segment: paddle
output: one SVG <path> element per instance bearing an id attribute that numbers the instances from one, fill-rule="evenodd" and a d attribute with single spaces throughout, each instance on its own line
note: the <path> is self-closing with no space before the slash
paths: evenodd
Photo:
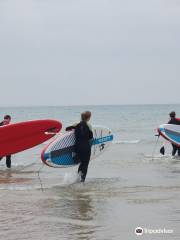
<path id="1" fill-rule="evenodd" d="M 165 155 L 165 149 L 164 144 L 160 149 L 160 153 L 163 155 Z"/>
<path id="2" fill-rule="evenodd" d="M 163 144 L 163 145 L 160 149 L 160 153 L 163 155 L 165 155 L 165 145 L 167 141 L 166 140 Z M 154 135 L 158 137 L 159 140 L 160 134 L 159 134 Z"/>
<path id="3" fill-rule="evenodd" d="M 165 155 L 165 143 L 167 142 L 164 142 L 162 147 L 160 149 L 160 153 L 163 155 Z M 159 140 L 160 134 L 159 134 L 154 135 L 158 137 Z M 157 143 L 156 144 L 157 146 Z"/>
<path id="4" fill-rule="evenodd" d="M 155 144 L 152 155 L 152 160 L 154 160 L 154 156 L 157 145 L 160 135 L 161 134 L 158 134 L 154 135 L 158 137 Z"/>
<path id="5" fill-rule="evenodd" d="M 165 140 L 162 147 L 160 149 L 160 153 L 163 155 L 165 155 L 165 145 L 170 142 L 167 140 Z"/>

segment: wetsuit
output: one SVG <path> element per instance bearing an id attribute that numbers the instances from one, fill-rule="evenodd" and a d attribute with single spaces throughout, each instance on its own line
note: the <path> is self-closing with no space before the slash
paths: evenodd
<path id="1" fill-rule="evenodd" d="M 80 162 L 79 169 L 78 167 L 78 172 L 81 176 L 81 181 L 84 182 L 86 178 L 89 162 L 91 154 L 91 144 L 90 140 L 93 138 L 93 134 L 91 128 L 85 121 L 81 121 L 79 124 L 66 128 L 67 131 L 74 129 L 75 129 L 75 151 Z"/>
<path id="2" fill-rule="evenodd" d="M 173 150 L 172 151 L 172 156 L 175 156 L 176 152 L 178 152 L 178 156 L 180 156 L 180 147 L 178 147 L 172 143 Z M 180 125 L 180 120 L 175 118 L 173 118 L 167 123 L 169 124 Z"/>
<path id="3" fill-rule="evenodd" d="M 9 156 L 6 156 L 6 164 L 7 168 L 11 168 L 11 155 L 7 155 Z M 2 121 L 0 124 L 0 126 L 4 126 L 4 122 Z M 0 157 L 0 159 L 1 161 L 3 157 Z"/>

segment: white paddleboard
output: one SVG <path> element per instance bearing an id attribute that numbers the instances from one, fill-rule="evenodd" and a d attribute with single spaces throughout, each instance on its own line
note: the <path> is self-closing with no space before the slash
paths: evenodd
<path id="1" fill-rule="evenodd" d="M 64 134 L 60 136 L 44 148 L 41 155 L 42 162 L 51 167 L 57 168 L 64 167 L 68 167 L 76 165 L 76 155 L 74 151 L 75 143 L 75 135 L 74 131 L 72 131 Z M 92 142 L 91 156 L 91 160 L 96 158 L 103 154 L 106 149 L 110 146 L 113 140 L 113 136 L 111 130 L 105 127 L 99 126 L 93 126 L 93 136 L 94 138 Z"/>

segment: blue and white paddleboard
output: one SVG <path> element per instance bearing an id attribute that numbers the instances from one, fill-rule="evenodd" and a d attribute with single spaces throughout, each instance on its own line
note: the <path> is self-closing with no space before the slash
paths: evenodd
<path id="1" fill-rule="evenodd" d="M 180 147 L 180 125 L 168 124 L 162 124 L 164 125 L 160 125 L 160 127 L 158 129 L 159 134 L 167 140 L 179 147 Z"/>
<path id="2" fill-rule="evenodd" d="M 72 131 L 64 134 L 58 137 L 52 142 L 48 145 L 46 146 L 42 152 L 41 156 L 42 162 L 51 167 L 57 168 L 68 167 L 73 166 L 77 164 L 76 155 L 74 151 L 75 143 L 75 136 L 74 131 Z M 93 134 L 94 138 L 92 142 L 91 159 L 94 159 L 101 155 L 111 144 L 113 140 L 113 136 L 111 131 L 108 128 L 99 126 L 93 126 Z"/>

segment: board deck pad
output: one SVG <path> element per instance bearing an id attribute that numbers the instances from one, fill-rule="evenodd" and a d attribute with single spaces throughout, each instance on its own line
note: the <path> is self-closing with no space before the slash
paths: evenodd
<path id="1" fill-rule="evenodd" d="M 160 125 L 160 127 L 158 129 L 159 134 L 164 138 L 170 142 L 174 144 L 179 147 L 180 147 L 180 125 L 168 124 L 162 124 L 164 125 Z"/>
<path id="2" fill-rule="evenodd" d="M 75 165 L 79 163 L 79 162 L 75 153 L 75 136 L 74 131 L 70 131 L 60 136 L 48 145 L 46 146 L 42 152 L 41 157 L 42 161 L 47 165 L 51 167 L 59 168 L 60 167 L 67 167 Z M 93 133 L 94 139 L 92 140 L 91 159 L 94 159 L 101 155 L 110 145 L 112 143 L 113 137 L 112 133 L 109 129 L 104 127 L 94 126 L 93 129 Z"/>
<path id="3" fill-rule="evenodd" d="M 48 120 L 50 119 L 46 120 L 37 120 L 22 122 L 11 124 L 5 126 L 1 126 L 0 129 L 0 155 L 1 157 L 20 152 L 36 146 L 48 140 L 54 136 L 61 130 L 62 126 L 62 125 L 59 121 L 53 120 Z"/>

